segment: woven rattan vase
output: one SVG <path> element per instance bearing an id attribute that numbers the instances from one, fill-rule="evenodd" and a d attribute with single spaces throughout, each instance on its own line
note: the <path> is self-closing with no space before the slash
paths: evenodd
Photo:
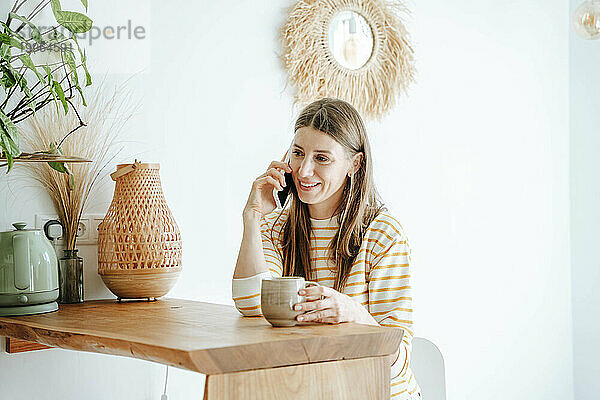
<path id="1" fill-rule="evenodd" d="M 120 164 L 111 176 L 116 182 L 113 200 L 107 213 L 99 227 L 98 244 L 98 271 L 109 290 L 116 295 L 118 299 L 155 299 L 166 294 L 176 282 L 181 270 L 182 249 L 180 231 L 165 201 L 160 181 L 159 164 L 138 163 L 132 164 Z"/>

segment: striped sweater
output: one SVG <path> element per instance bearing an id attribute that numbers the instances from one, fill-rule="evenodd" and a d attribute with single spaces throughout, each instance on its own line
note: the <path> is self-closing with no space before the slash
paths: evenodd
<path id="1" fill-rule="evenodd" d="M 387 212 L 381 212 L 372 222 L 367 229 L 358 254 L 349 275 L 344 293 L 365 307 L 381 326 L 402 328 L 404 333 L 398 356 L 391 367 L 391 399 L 409 399 L 420 390 L 409 365 L 413 333 L 412 304 L 409 263 L 411 258 L 406 236 L 400 223 Z M 278 215 L 282 209 L 277 209 L 261 218 L 261 230 L 263 249 L 268 271 L 248 278 L 234 279 L 232 284 L 233 298 L 237 309 L 245 316 L 261 316 L 260 303 L 260 289 L 262 279 L 282 275 L 282 260 L 279 239 L 280 230 L 287 216 L 287 208 L 275 224 Z M 328 220 L 311 219 L 311 267 L 318 283 L 332 288 L 335 280 L 335 263 L 328 258 L 328 247 L 340 224 L 335 217 Z M 270 237 L 273 230 L 273 241 Z"/>

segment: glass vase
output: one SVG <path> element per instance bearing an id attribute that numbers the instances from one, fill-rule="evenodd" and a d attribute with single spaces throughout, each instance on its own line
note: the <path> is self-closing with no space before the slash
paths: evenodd
<path id="1" fill-rule="evenodd" d="M 59 259 L 59 295 L 58 302 L 62 304 L 79 303 L 84 302 L 83 269 L 83 259 L 77 255 L 78 250 L 63 250 L 63 257 Z"/>

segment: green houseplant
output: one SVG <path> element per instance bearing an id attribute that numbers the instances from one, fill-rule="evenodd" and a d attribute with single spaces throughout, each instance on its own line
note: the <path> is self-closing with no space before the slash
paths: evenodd
<path id="1" fill-rule="evenodd" d="M 29 0 L 16 0 L 6 19 L 0 22 L 0 116 L 0 166 L 7 166 L 10 171 L 17 157 L 41 155 L 61 155 L 61 145 L 65 138 L 85 124 L 72 101 L 78 92 L 84 106 L 86 106 L 81 85 L 91 86 L 91 78 L 86 65 L 86 55 L 77 42 L 77 34 L 89 31 L 92 26 L 92 20 L 84 14 L 72 11 L 63 11 L 59 0 L 42 0 L 25 16 L 19 12 Z M 62 109 L 66 115 L 71 108 L 76 115 L 78 123 L 57 143 L 52 143 L 49 147 L 34 153 L 22 154 L 17 124 L 25 120 L 50 103 L 55 103 L 57 110 Z M 43 32 L 31 21 L 47 6 L 51 7 L 57 25 Z M 61 56 L 57 61 L 34 61 L 45 52 L 53 52 Z M 50 166 L 60 172 L 67 172 L 67 168 L 63 162 L 50 162 Z M 80 0 L 87 10 L 88 0 Z M 85 78 L 79 76 L 80 71 L 84 73 Z"/>
<path id="2" fill-rule="evenodd" d="M 48 163 L 51 168 L 59 172 L 67 172 L 69 176 L 59 180 L 69 183 L 64 185 L 66 197 L 77 196 L 74 175 L 63 162 L 61 146 L 67 137 L 80 128 L 85 126 L 77 107 L 87 106 L 82 88 L 91 85 L 91 78 L 86 65 L 86 56 L 77 42 L 77 34 L 89 31 L 93 21 L 85 15 L 77 12 L 63 10 L 59 0 L 16 0 L 5 21 L 0 20 L 0 132 L 0 167 L 7 166 L 7 172 L 11 170 L 15 161 L 20 159 L 32 161 L 56 160 Z M 61 138 L 50 142 L 45 139 L 54 133 L 47 130 L 42 132 L 41 139 L 31 147 L 38 151 L 26 154 L 21 151 L 18 124 L 23 121 L 35 118 L 50 102 L 55 104 L 58 118 L 62 118 L 71 125 Z M 59 302 L 83 302 L 83 261 L 74 250 L 70 250 L 70 257 L 59 259 Z M 32 21 L 49 5 L 57 24 L 50 28 L 40 28 Z M 67 234 L 72 230 L 62 222 Z M 87 11 L 87 0 L 80 0 Z M 80 215 L 76 215 L 75 222 L 76 227 Z M 76 122 L 68 118 L 76 115 Z M 50 61 L 48 55 L 53 55 L 55 59 Z M 85 78 L 79 76 L 79 72 L 84 72 Z M 28 14 L 21 11 L 29 7 Z"/>

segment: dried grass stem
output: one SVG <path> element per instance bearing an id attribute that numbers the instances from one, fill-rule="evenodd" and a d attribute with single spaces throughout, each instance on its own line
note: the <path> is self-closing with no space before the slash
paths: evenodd
<path id="1" fill-rule="evenodd" d="M 91 93 L 87 92 L 88 106 L 84 108 L 79 98 L 73 102 L 73 108 L 79 110 L 79 115 L 71 111 L 65 115 L 58 113 L 55 107 L 46 107 L 28 119 L 28 125 L 22 132 L 23 144 L 33 149 L 50 148 L 52 143 L 59 143 L 64 138 L 61 148 L 64 154 L 78 156 L 92 160 L 92 163 L 73 164 L 69 166 L 74 179 L 74 188 L 69 185 L 69 175 L 55 171 L 45 163 L 32 163 L 27 165 L 29 172 L 45 189 L 52 200 L 59 218 L 63 226 L 63 237 L 67 251 L 75 249 L 78 224 L 91 191 L 98 179 L 106 174 L 106 168 L 118 154 L 117 141 L 126 123 L 132 116 L 137 106 L 130 103 L 131 93 L 122 86 L 117 87 L 109 94 L 105 94 L 104 83 L 100 83 Z M 66 138 L 73 126 L 79 124 L 79 116 L 86 124 Z"/>

